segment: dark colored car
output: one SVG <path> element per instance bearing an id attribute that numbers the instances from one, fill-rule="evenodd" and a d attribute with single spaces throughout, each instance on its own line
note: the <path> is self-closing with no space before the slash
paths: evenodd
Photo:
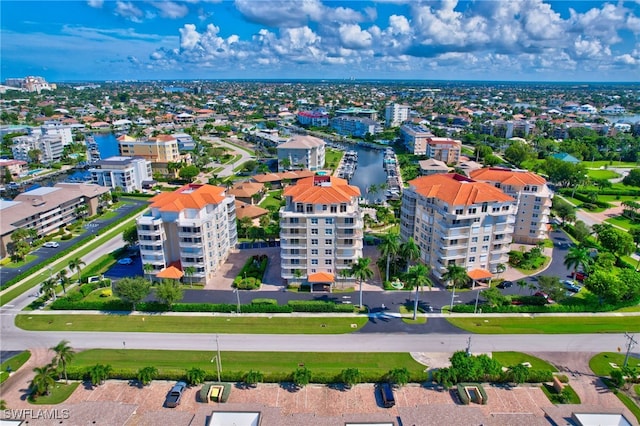
<path id="1" fill-rule="evenodd" d="M 497 285 L 497 288 L 503 289 L 510 288 L 514 285 L 513 284 L 511 281 L 503 281 Z"/>
<path id="2" fill-rule="evenodd" d="M 165 402 L 165 406 L 169 408 L 173 408 L 177 407 L 180 403 L 181 398 L 183 393 L 187 386 L 188 385 L 184 382 L 181 381 L 176 383 L 171 389 L 167 395 Z"/>
<path id="3" fill-rule="evenodd" d="M 379 387 L 384 408 L 392 408 L 395 404 L 395 399 L 393 391 L 391 384 L 387 382 L 382 382 Z"/>

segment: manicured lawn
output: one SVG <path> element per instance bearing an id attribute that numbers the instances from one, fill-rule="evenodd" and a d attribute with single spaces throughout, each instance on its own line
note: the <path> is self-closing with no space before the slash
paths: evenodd
<path id="1" fill-rule="evenodd" d="M 520 352 L 492 352 L 492 358 L 500 362 L 503 366 L 510 367 L 527 362 L 531 364 L 532 369 L 542 370 L 554 372 L 558 371 L 553 365 L 539 358 Z"/>
<path id="2" fill-rule="evenodd" d="M 9 269 L 13 269 L 20 268 L 36 259 L 37 257 L 34 255 L 27 254 L 25 257 L 22 261 L 16 262 L 10 262 L 2 266 L 5 268 Z"/>
<path id="3" fill-rule="evenodd" d="M 74 382 L 68 384 L 60 383 L 56 383 L 52 389 L 49 395 L 40 396 L 35 399 L 29 398 L 29 402 L 33 404 L 42 405 L 52 405 L 59 404 L 63 402 L 73 393 L 80 383 L 78 382 Z"/>
<path id="4" fill-rule="evenodd" d="M 15 372 L 30 358 L 31 354 L 29 351 L 24 351 L 20 353 L 7 360 L 0 365 L 0 383 L 4 382 L 9 376 L 8 370 Z"/>
<path id="5" fill-rule="evenodd" d="M 344 152 L 340 150 L 330 149 L 332 148 L 327 148 L 325 152 L 325 167 L 335 170 L 337 167 L 344 154 Z"/>
<path id="6" fill-rule="evenodd" d="M 637 421 L 640 422 L 640 408 L 630 397 L 625 394 L 621 392 L 617 392 L 616 395 L 625 406 L 633 413 L 636 418 Z"/>
<path id="7" fill-rule="evenodd" d="M 591 358 L 589 362 L 589 367 L 596 375 L 608 377 L 613 369 L 613 367 L 608 363 L 613 363 L 621 367 L 624 365 L 625 353 L 607 352 L 600 353 Z M 628 366 L 640 367 L 640 358 L 630 356 Z"/>
<path id="8" fill-rule="evenodd" d="M 362 327 L 369 320 L 365 317 L 320 318 L 308 317 L 299 318 L 285 317 L 249 317 L 237 316 L 221 317 L 199 316 L 187 316 L 181 317 L 152 314 L 146 315 L 82 315 L 31 315 L 25 314 L 16 316 L 16 325 L 21 328 L 34 331 L 53 330 L 84 331 L 139 332 L 194 333 L 241 333 L 264 334 L 341 334 L 354 332 Z M 357 324 L 357 328 L 352 328 L 350 324 Z"/>
<path id="9" fill-rule="evenodd" d="M 618 226 L 625 229 L 625 230 L 629 230 L 634 227 L 640 227 L 640 223 L 636 222 L 633 222 L 627 218 L 623 216 L 617 216 L 615 217 L 609 218 L 604 221 L 606 222 Z"/>
<path id="10" fill-rule="evenodd" d="M 381 376 L 392 369 L 406 367 L 413 377 L 427 377 L 424 372 L 425 366 L 418 363 L 407 353 L 350 353 L 274 352 L 230 352 L 222 351 L 220 356 L 223 372 L 246 372 L 253 369 L 262 372 L 265 376 L 265 380 L 286 376 L 300 366 L 308 368 L 313 375 L 335 376 L 347 368 L 357 368 L 366 376 Z M 211 362 L 213 347 L 211 351 L 124 350 L 120 349 L 113 350 L 95 349 L 79 352 L 70 365 L 70 369 L 77 371 L 85 369 L 98 363 L 111 365 L 115 371 L 129 370 L 134 371 L 146 366 L 155 366 L 160 373 L 175 371 L 179 372 L 195 367 L 209 372 L 216 370 Z"/>
<path id="11" fill-rule="evenodd" d="M 633 386 L 634 391 L 637 396 L 640 397 L 640 384 L 637 384 Z"/>
<path id="12" fill-rule="evenodd" d="M 582 161 L 580 164 L 584 165 L 587 168 L 598 168 L 606 166 L 611 167 L 634 167 L 638 166 L 638 163 L 631 162 L 613 161 L 601 160 L 603 161 Z"/>
<path id="13" fill-rule="evenodd" d="M 591 170 L 587 170 L 587 175 L 592 179 L 612 179 L 616 178 L 620 176 L 619 174 L 615 172 L 610 170 L 606 170 L 596 169 L 597 170 L 589 169 Z"/>
<path id="14" fill-rule="evenodd" d="M 483 334 L 556 334 L 589 333 L 609 333 L 636 332 L 640 331 L 640 321 L 635 317 L 598 317 L 576 316 L 574 317 L 538 317 L 532 318 L 510 317 L 498 318 L 494 317 L 488 318 L 446 318 L 452 325 L 474 333 Z"/>
<path id="15" fill-rule="evenodd" d="M 625 195 L 621 196 L 613 195 L 599 195 L 597 200 L 611 203 L 615 202 L 632 201 L 636 201 L 638 197 L 636 196 L 629 196 Z"/>
<path id="16" fill-rule="evenodd" d="M 575 391 L 569 385 L 565 385 L 564 389 L 567 389 L 567 400 L 563 401 L 559 394 L 558 394 L 553 386 L 547 384 L 543 384 L 541 388 L 543 392 L 553 404 L 580 404 L 581 400 Z"/>
<path id="17" fill-rule="evenodd" d="M 428 318 L 419 316 L 414 320 L 413 321 L 412 317 L 402 317 L 402 321 L 407 324 L 426 324 Z M 407 315 L 412 315 L 413 313 L 413 309 L 409 309 L 405 306 L 401 305 L 399 309 L 400 314 Z M 419 309 L 419 313 L 423 313 L 420 311 Z"/>
<path id="18" fill-rule="evenodd" d="M 281 190 L 273 190 L 268 193 L 264 199 L 259 205 L 259 207 L 266 209 L 271 205 L 280 208 L 280 206 L 281 200 L 276 199 L 275 196 L 276 195 L 281 193 Z"/>
<path id="19" fill-rule="evenodd" d="M 545 258 L 544 259 L 543 262 L 540 267 L 533 269 L 526 269 L 518 267 L 513 267 L 517 270 L 522 273 L 526 275 L 532 275 L 542 270 L 548 266 L 551 261 L 551 258 L 547 256 L 541 256 Z"/>

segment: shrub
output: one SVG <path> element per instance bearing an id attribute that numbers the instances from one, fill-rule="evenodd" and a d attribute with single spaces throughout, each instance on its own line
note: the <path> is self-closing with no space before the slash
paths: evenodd
<path id="1" fill-rule="evenodd" d="M 276 299 L 266 298 L 256 298 L 251 301 L 251 304 L 272 305 L 277 305 L 278 303 Z"/>
<path id="2" fill-rule="evenodd" d="M 60 239 L 64 241 L 69 240 L 74 237 L 73 236 L 72 234 L 65 234 L 63 235 L 62 235 Z"/>
<path id="3" fill-rule="evenodd" d="M 624 385 L 625 381 L 624 375 L 620 369 L 615 369 L 610 372 L 611 382 L 616 388 L 620 388 Z"/>
<path id="4" fill-rule="evenodd" d="M 107 290 L 102 290 L 100 294 L 100 297 L 111 297 L 112 295 L 112 290 L 110 289 L 105 289 Z"/>

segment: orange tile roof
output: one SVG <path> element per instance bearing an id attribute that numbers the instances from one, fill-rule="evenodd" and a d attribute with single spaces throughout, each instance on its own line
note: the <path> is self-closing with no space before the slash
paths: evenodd
<path id="1" fill-rule="evenodd" d="M 288 186 L 284 191 L 284 196 L 291 196 L 295 202 L 299 202 L 317 204 L 327 204 L 345 202 L 350 202 L 353 197 L 359 197 L 361 194 L 359 188 L 351 185 L 344 179 L 328 176 L 314 176 L 299 180 L 296 185 Z M 320 184 L 322 181 L 326 186 Z"/>
<path id="2" fill-rule="evenodd" d="M 474 269 L 470 271 L 467 273 L 468 277 L 474 280 L 488 279 L 493 277 L 493 274 L 489 271 L 485 269 L 483 269 L 477 268 L 479 269 Z"/>
<path id="3" fill-rule="evenodd" d="M 414 187 L 416 192 L 421 195 L 429 198 L 433 197 L 441 200 L 452 206 L 477 204 L 485 202 L 503 202 L 514 201 L 514 199 L 492 185 L 482 182 L 477 182 L 464 176 L 457 174 L 434 174 L 436 175 L 425 176 L 412 180 L 408 182 L 410 186 Z"/>
<path id="4" fill-rule="evenodd" d="M 316 273 L 313 273 L 308 276 L 308 281 L 311 283 L 331 283 L 335 281 L 334 275 L 330 273 L 324 272 L 320 272 Z"/>
<path id="5" fill-rule="evenodd" d="M 184 274 L 181 270 L 174 266 L 170 266 L 166 268 L 165 268 L 156 274 L 157 279 L 158 278 L 165 279 L 178 279 L 182 278 Z"/>
<path id="6" fill-rule="evenodd" d="M 314 176 L 316 172 L 307 170 L 303 170 L 301 171 L 297 171 L 278 173 L 271 173 L 256 175 L 251 178 L 255 181 L 263 183 L 266 182 L 270 182 L 279 181 L 285 179 L 298 179 L 306 177 Z"/>
<path id="7" fill-rule="evenodd" d="M 243 218 L 248 217 L 252 219 L 262 216 L 269 213 L 269 210 L 254 205 L 248 204 L 237 200 L 235 201 L 236 211 L 236 216 L 238 220 Z"/>
<path id="8" fill-rule="evenodd" d="M 225 198 L 225 188 L 209 185 L 204 185 L 190 184 L 184 186 L 173 192 L 164 192 L 157 195 L 150 199 L 152 208 L 158 208 L 162 211 L 168 211 L 179 212 L 185 209 L 201 209 L 210 204 L 220 204 Z"/>
<path id="9" fill-rule="evenodd" d="M 518 171 L 501 168 L 484 168 L 470 172 L 470 176 L 475 180 L 484 181 L 499 182 L 516 186 L 531 185 L 542 185 L 546 184 L 546 180 L 542 177 L 530 171 Z"/>
<path id="10" fill-rule="evenodd" d="M 241 182 L 234 185 L 228 192 L 233 195 L 237 197 L 250 197 L 258 193 L 264 189 L 264 184 L 255 182 Z"/>

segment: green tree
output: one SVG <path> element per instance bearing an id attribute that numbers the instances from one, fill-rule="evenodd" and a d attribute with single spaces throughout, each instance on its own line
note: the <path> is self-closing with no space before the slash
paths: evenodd
<path id="1" fill-rule="evenodd" d="M 414 261 L 420 258 L 420 248 L 414 241 L 413 237 L 409 237 L 409 239 L 405 242 L 400 245 L 400 251 L 399 249 L 400 255 L 407 261 L 405 272 L 407 272 L 412 261 Z"/>
<path id="2" fill-rule="evenodd" d="M 132 303 L 132 310 L 135 311 L 136 304 L 138 303 L 148 296 L 150 291 L 150 282 L 141 277 L 135 277 L 133 278 L 125 278 L 119 281 L 115 289 L 116 294 L 123 299 Z"/>
<path id="3" fill-rule="evenodd" d="M 256 385 L 264 380 L 264 377 L 262 373 L 258 371 L 254 370 L 249 370 L 244 376 L 243 380 L 247 385 L 251 387 L 255 387 Z"/>
<path id="4" fill-rule="evenodd" d="M 534 157 L 534 151 L 527 143 L 518 141 L 514 141 L 505 151 L 504 155 L 507 160 L 519 167 L 523 162 Z"/>
<path id="5" fill-rule="evenodd" d="M 157 368 L 152 366 L 148 366 L 142 368 L 138 370 L 137 375 L 137 380 L 144 386 L 150 384 L 153 379 L 157 376 L 158 372 Z"/>
<path id="6" fill-rule="evenodd" d="M 148 263 L 144 263 L 143 266 L 143 270 L 146 276 L 147 275 L 149 279 L 149 281 L 151 281 L 153 277 L 152 274 L 153 270 L 154 272 L 154 268 L 153 264 Z"/>
<path id="7" fill-rule="evenodd" d="M 370 266 L 371 258 L 359 258 L 356 262 L 352 264 L 350 271 L 350 275 L 355 278 L 359 283 L 359 305 L 362 309 L 363 305 L 363 288 L 362 290 L 363 281 L 369 280 L 373 277 L 374 273 Z"/>
<path id="8" fill-rule="evenodd" d="M 299 367 L 293 372 L 292 379 L 293 383 L 299 388 L 303 387 L 310 383 L 311 379 L 311 371 L 305 367 Z"/>
<path id="9" fill-rule="evenodd" d="M 593 226 L 594 232 L 595 230 L 598 240 L 603 248 L 613 253 L 618 257 L 627 255 L 633 252 L 635 248 L 635 244 L 633 238 L 633 236 L 626 232 L 618 229 L 609 224 L 598 224 Z"/>
<path id="10" fill-rule="evenodd" d="M 66 295 L 66 289 L 71 283 L 71 278 L 67 276 L 67 270 L 62 269 L 57 275 L 58 281 L 62 287 L 64 295 L 65 293 Z"/>
<path id="11" fill-rule="evenodd" d="M 530 371 L 528 367 L 523 364 L 519 364 L 510 368 L 509 375 L 512 381 L 517 384 L 526 382 L 528 380 Z"/>
<path id="12" fill-rule="evenodd" d="M 124 242 L 129 246 L 133 246 L 138 243 L 138 233 L 136 225 L 133 225 L 128 227 L 123 231 L 122 236 Z"/>
<path id="13" fill-rule="evenodd" d="M 546 293 L 552 300 L 556 301 L 560 301 L 566 298 L 566 291 L 563 285 L 558 277 L 552 276 L 538 276 L 538 287 L 540 291 Z"/>
<path id="14" fill-rule="evenodd" d="M 563 224 L 568 221 L 575 217 L 576 208 L 559 197 L 554 197 L 552 204 L 553 204 L 553 209 L 558 217 L 562 220 Z"/>
<path id="15" fill-rule="evenodd" d="M 584 243 L 589 235 L 591 235 L 592 231 L 591 227 L 581 220 L 577 220 L 573 226 L 574 231 L 573 234 L 574 238 L 580 243 Z"/>
<path id="16" fill-rule="evenodd" d="M 97 364 L 87 369 L 87 375 L 89 376 L 92 386 L 98 386 L 104 383 L 104 381 L 108 379 L 113 369 L 111 365 Z"/>
<path id="17" fill-rule="evenodd" d="M 55 300 L 56 296 L 56 285 L 57 285 L 55 280 L 51 278 L 47 279 L 47 280 L 43 281 L 40 288 L 40 292 L 44 295 L 47 300 L 51 299 Z"/>
<path id="18" fill-rule="evenodd" d="M 67 369 L 68 363 L 73 360 L 75 355 L 75 351 L 69 346 L 69 342 L 66 340 L 62 340 L 55 346 L 50 349 L 55 353 L 54 363 L 62 369 L 65 379 L 65 381 L 68 385 Z"/>
<path id="19" fill-rule="evenodd" d="M 386 376 L 387 380 L 391 383 L 398 386 L 403 386 L 408 383 L 410 379 L 410 374 L 406 367 L 402 367 L 400 368 L 395 368 L 389 371 Z"/>
<path id="20" fill-rule="evenodd" d="M 183 270 L 185 277 L 187 277 L 191 287 L 193 287 L 193 277 L 196 272 L 196 268 L 193 266 L 187 266 L 183 268 Z"/>
<path id="21" fill-rule="evenodd" d="M 516 284 L 519 288 L 519 294 L 520 292 L 520 291 L 526 289 L 528 285 L 528 283 L 523 279 L 519 279 L 521 280 L 516 281 Z"/>
<path id="22" fill-rule="evenodd" d="M 507 299 L 498 288 L 492 287 L 482 291 L 482 295 L 486 300 L 488 305 L 493 307 L 500 306 L 504 305 L 506 303 Z M 525 284 L 526 286 L 526 281 Z"/>
<path id="23" fill-rule="evenodd" d="M 198 385 L 204 382 L 207 374 L 205 370 L 199 368 L 193 367 L 186 371 L 186 380 L 189 385 Z"/>
<path id="24" fill-rule="evenodd" d="M 357 368 L 348 368 L 342 370 L 340 374 L 340 380 L 349 388 L 361 382 L 362 378 L 362 374 L 360 372 Z"/>
<path id="25" fill-rule="evenodd" d="M 81 272 L 82 266 L 86 265 L 86 264 L 80 257 L 76 257 L 72 259 L 69 262 L 68 266 L 71 271 L 77 271 L 77 279 L 79 283 L 81 279 Z"/>
<path id="26" fill-rule="evenodd" d="M 640 168 L 637 168 L 630 170 L 628 174 L 624 178 L 622 181 L 623 184 L 629 186 L 633 186 L 640 187 Z"/>
<path id="27" fill-rule="evenodd" d="M 441 277 L 443 281 L 447 282 L 452 288 L 452 296 L 450 309 L 453 309 L 453 303 L 455 296 L 455 292 L 456 288 L 460 288 L 465 285 L 468 281 L 468 277 L 466 269 L 462 266 L 454 264 L 449 264 L 445 273 L 443 273 Z"/>
<path id="28" fill-rule="evenodd" d="M 53 364 L 48 364 L 42 367 L 37 367 L 33 369 L 33 372 L 36 373 L 30 383 L 29 388 L 31 395 L 36 397 L 42 395 L 48 395 L 51 389 L 55 384 L 55 378 L 56 370 Z"/>
<path id="29" fill-rule="evenodd" d="M 155 292 L 156 297 L 171 308 L 174 303 L 182 299 L 183 295 L 183 292 L 179 284 L 175 280 L 163 279 L 157 287 Z"/>
<path id="30" fill-rule="evenodd" d="M 399 238 L 399 234 L 392 232 L 387 233 L 389 234 L 383 235 L 382 240 L 378 246 L 381 256 L 386 257 L 385 281 L 389 281 L 390 277 L 390 264 L 391 258 L 399 253 L 400 247 Z"/>
<path id="31" fill-rule="evenodd" d="M 179 174 L 180 178 L 186 180 L 190 182 L 192 182 L 195 177 L 200 173 L 200 171 L 198 167 L 194 165 L 190 165 L 184 167 L 180 169 Z"/>
<path id="32" fill-rule="evenodd" d="M 575 277 L 575 273 L 581 267 L 583 271 L 588 272 L 590 266 L 593 262 L 589 249 L 583 246 L 579 245 L 570 247 L 564 259 L 564 265 L 568 268 L 573 270 Z"/>
<path id="33" fill-rule="evenodd" d="M 426 265 L 422 264 L 417 264 L 410 267 L 407 276 L 407 280 L 410 285 L 415 288 L 414 306 L 413 315 L 413 320 L 416 320 L 418 308 L 419 300 L 418 289 L 422 290 L 426 284 L 430 290 L 432 286 L 432 282 L 429 277 L 430 267 Z"/>

